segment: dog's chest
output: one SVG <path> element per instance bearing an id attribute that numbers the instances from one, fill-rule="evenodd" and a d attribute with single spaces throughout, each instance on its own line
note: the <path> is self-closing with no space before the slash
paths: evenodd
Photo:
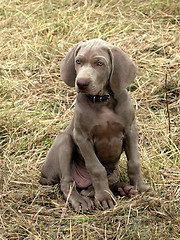
<path id="1" fill-rule="evenodd" d="M 102 158 L 102 161 L 109 161 L 110 158 L 113 161 L 119 157 L 122 151 L 123 135 L 123 127 L 119 120 L 119 116 L 115 112 L 111 110 L 106 107 L 103 107 L 97 114 L 97 124 L 92 128 L 91 133 L 91 138 L 93 142 L 95 149 L 96 153 L 101 160 Z"/>

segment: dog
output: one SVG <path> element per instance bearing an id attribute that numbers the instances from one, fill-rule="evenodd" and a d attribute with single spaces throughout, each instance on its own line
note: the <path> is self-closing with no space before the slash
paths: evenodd
<path id="1" fill-rule="evenodd" d="M 114 190 L 118 191 L 122 195 L 134 194 L 137 192 L 148 192 L 154 190 L 144 182 L 142 175 L 138 150 L 138 138 L 134 107 L 133 106 L 129 95 L 126 89 L 134 79 L 137 73 L 137 67 L 124 51 L 123 52 L 120 48 L 100 39 L 93 39 L 88 41 L 79 43 L 68 52 L 61 64 L 61 76 L 63 81 L 70 87 L 74 87 L 77 93 L 76 105 L 72 121 L 68 127 L 62 132 L 58 134 L 53 144 L 48 153 L 44 164 L 42 168 L 40 184 L 60 184 L 60 188 L 64 196 L 71 204 L 73 208 L 77 211 L 81 208 L 83 210 L 92 210 L 94 206 L 92 199 L 88 196 L 94 196 L 95 201 L 95 206 L 105 209 L 111 208 L 115 205 Z M 117 167 L 122 151 L 125 150 L 128 162 L 127 168 L 130 184 L 119 182 Z"/>

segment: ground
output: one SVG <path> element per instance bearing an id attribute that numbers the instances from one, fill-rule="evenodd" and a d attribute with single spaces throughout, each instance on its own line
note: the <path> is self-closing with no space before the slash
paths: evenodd
<path id="1" fill-rule="evenodd" d="M 0 0 L 0 146 L 0 239 L 126 239 L 180 239 L 179 219 L 180 183 L 179 141 L 178 134 L 180 124 L 179 119 L 180 59 L 179 44 L 179 12 L 180 6 L 178 0 L 151 0 L 147 1 L 109 0 L 64 1 L 60 0 L 35 1 L 27 0 Z M 107 211 L 101 211 L 96 209 L 90 213 L 75 213 L 70 206 L 66 204 L 57 186 L 41 186 L 38 181 L 40 176 L 40 170 L 48 150 L 53 142 L 57 133 L 65 128 L 71 121 L 73 114 L 76 95 L 74 89 L 68 88 L 61 80 L 59 68 L 62 59 L 70 48 L 79 42 L 99 37 L 123 49 L 137 65 L 139 72 L 134 82 L 128 89 L 135 107 L 139 134 L 139 148 L 143 174 L 146 181 L 157 191 L 153 197 L 147 194 L 138 195 L 131 198 L 116 198 L 117 203 L 114 208 Z M 124 154 L 120 161 L 119 168 L 122 180 L 127 182 L 126 159 Z"/>

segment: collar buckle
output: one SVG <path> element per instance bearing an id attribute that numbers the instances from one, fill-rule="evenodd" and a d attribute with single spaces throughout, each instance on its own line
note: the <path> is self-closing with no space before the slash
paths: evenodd
<path id="1" fill-rule="evenodd" d="M 94 94 L 93 99 L 93 103 L 97 102 L 96 101 L 96 96 Z"/>

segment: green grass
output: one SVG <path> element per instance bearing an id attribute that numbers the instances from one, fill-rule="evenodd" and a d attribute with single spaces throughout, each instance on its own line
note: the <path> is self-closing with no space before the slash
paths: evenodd
<path id="1" fill-rule="evenodd" d="M 59 1 L 55 0 L 47 1 L 28 1 L 0 1 L 0 131 L 0 239 L 127 239 L 180 239 L 179 222 L 180 197 L 179 192 L 180 179 L 179 144 L 179 93 L 180 87 L 179 82 L 180 74 L 179 69 L 180 63 L 179 50 L 179 1 L 171 0 L 130 1 L 126 0 Z M 63 130 L 72 120 L 74 108 L 73 103 L 76 97 L 75 91 L 64 84 L 60 77 L 60 62 L 70 48 L 79 42 L 98 37 L 121 47 L 134 61 L 138 67 L 139 73 L 134 82 L 128 89 L 135 107 L 139 134 L 139 148 L 144 179 L 156 189 L 156 196 L 138 195 L 132 198 L 123 198 L 117 197 L 117 205 L 112 209 L 104 212 L 96 209 L 90 213 L 75 213 L 70 206 L 66 204 L 57 186 L 41 186 L 38 181 L 40 176 L 40 170 L 48 150 L 58 132 Z M 119 164 L 122 180 L 127 180 L 126 165 L 126 158 L 123 154 Z"/>

